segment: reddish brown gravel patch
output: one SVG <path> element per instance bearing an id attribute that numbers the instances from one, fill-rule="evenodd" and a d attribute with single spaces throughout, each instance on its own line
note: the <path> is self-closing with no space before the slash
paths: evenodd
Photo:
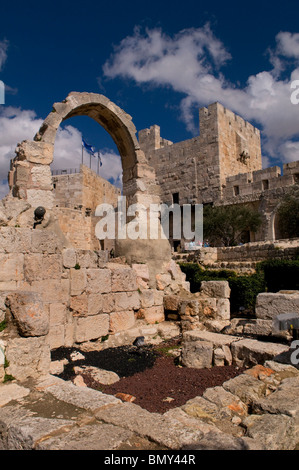
<path id="1" fill-rule="evenodd" d="M 196 369 L 176 366 L 172 357 L 162 357 L 157 358 L 153 367 L 128 377 L 121 378 L 117 383 L 108 386 L 98 384 L 85 375 L 83 375 L 84 380 L 88 387 L 99 389 L 103 392 L 108 394 L 115 395 L 118 393 L 128 394 L 137 398 L 133 402 L 150 412 L 163 413 L 175 407 L 179 407 L 186 403 L 189 399 L 202 395 L 207 388 L 221 385 L 226 381 L 240 374 L 242 370 L 232 366 L 214 367 L 210 369 Z"/>
<path id="2" fill-rule="evenodd" d="M 88 374 L 81 374 L 86 386 L 113 395 L 121 393 L 135 397 L 134 403 L 151 412 L 163 413 L 173 408 L 181 406 L 194 397 L 202 395 L 207 388 L 218 386 L 241 373 L 245 370 L 234 366 L 213 367 L 209 369 L 199 369 L 183 367 L 177 364 L 178 360 L 168 354 L 168 350 L 180 347 L 181 343 L 181 336 L 155 346 L 149 345 L 138 350 L 131 346 L 127 346 L 105 349 L 101 351 L 83 352 L 85 359 L 73 362 L 70 358 L 70 354 L 75 348 L 60 348 L 52 352 L 52 360 L 57 360 L 67 357 L 69 362 L 60 378 L 67 380 L 75 379 L 74 365 L 91 365 L 116 372 L 120 376 L 120 380 L 112 385 L 104 385 L 96 381 Z"/>

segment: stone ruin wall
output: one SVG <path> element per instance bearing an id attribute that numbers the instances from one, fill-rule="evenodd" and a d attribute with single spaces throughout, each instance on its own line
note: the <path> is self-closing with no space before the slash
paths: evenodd
<path id="1" fill-rule="evenodd" d="M 110 259 L 107 252 L 77 249 L 63 245 L 55 232 L 45 229 L 35 229 L 11 227 L 1 227 L 0 234 L 0 323 L 6 321 L 6 327 L 0 335 L 1 378 L 8 374 L 20 380 L 48 373 L 51 364 L 50 351 L 57 348 L 92 343 L 94 347 L 102 348 L 102 339 L 113 338 L 108 344 L 113 344 L 113 339 L 131 330 L 136 333 L 138 325 L 157 325 L 166 321 L 165 311 L 171 309 L 169 299 L 180 305 L 180 316 L 176 333 L 198 327 L 202 317 L 209 321 L 229 322 L 229 294 L 227 288 L 218 292 L 214 291 L 216 286 L 196 294 L 196 302 L 194 303 L 185 276 L 174 261 L 166 262 L 153 281 L 147 264 L 136 264 L 128 265 L 124 258 Z M 4 370 L 4 360 L 9 364 Z"/>

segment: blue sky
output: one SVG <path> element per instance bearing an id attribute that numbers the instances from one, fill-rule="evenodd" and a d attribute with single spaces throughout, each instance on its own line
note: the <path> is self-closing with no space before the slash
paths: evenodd
<path id="1" fill-rule="evenodd" d="M 299 105 L 291 104 L 291 82 L 299 77 L 299 1 L 272 2 L 260 1 L 243 2 L 237 1 L 151 1 L 75 2 L 55 0 L 51 2 L 6 2 L 1 6 L 0 27 L 0 78 L 5 84 L 5 104 L 0 106 L 0 197 L 7 191 L 5 179 L 17 143 L 25 139 L 31 139 L 51 109 L 53 103 L 63 100 L 71 91 L 85 91 L 103 94 L 130 114 L 138 131 L 154 124 L 160 125 L 162 137 L 175 142 L 198 135 L 198 108 L 218 101 L 259 127 L 262 133 L 264 165 L 278 165 L 299 159 Z M 90 119 L 84 117 L 69 119 L 58 133 L 55 148 L 54 168 L 77 167 L 81 162 L 81 134 L 92 145 L 101 150 L 103 157 L 102 175 L 119 185 L 121 178 L 121 167 L 116 148 L 109 135 L 98 125 Z"/>

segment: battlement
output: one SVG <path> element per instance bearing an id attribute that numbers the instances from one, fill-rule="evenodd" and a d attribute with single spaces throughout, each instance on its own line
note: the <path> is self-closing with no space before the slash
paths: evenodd
<path id="1" fill-rule="evenodd" d="M 254 196 L 259 197 L 262 192 L 286 188 L 299 182 L 299 161 L 283 164 L 283 174 L 281 171 L 280 167 L 276 166 L 260 170 L 231 176 L 227 177 L 225 187 L 223 190 L 223 200 L 245 196 Z"/>

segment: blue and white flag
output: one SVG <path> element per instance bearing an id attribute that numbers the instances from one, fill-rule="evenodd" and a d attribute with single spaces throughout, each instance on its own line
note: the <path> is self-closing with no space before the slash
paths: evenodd
<path id="1" fill-rule="evenodd" d="M 102 164 L 101 155 L 99 151 L 98 153 L 98 157 L 99 165 L 102 166 Z"/>
<path id="2" fill-rule="evenodd" d="M 90 155 L 95 156 L 95 148 L 92 146 L 86 143 L 82 137 L 82 145 L 83 147 Z"/>

